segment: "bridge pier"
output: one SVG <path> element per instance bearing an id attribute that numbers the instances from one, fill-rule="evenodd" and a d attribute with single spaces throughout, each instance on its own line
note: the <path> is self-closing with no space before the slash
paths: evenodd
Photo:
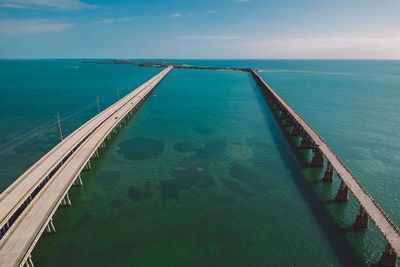
<path id="1" fill-rule="evenodd" d="M 100 145 L 100 149 L 101 147 L 102 149 L 106 148 L 106 144 L 104 140 Z"/>
<path id="2" fill-rule="evenodd" d="M 284 126 L 285 127 L 293 127 L 293 124 L 289 118 L 288 118 L 285 123 Z"/>
<path id="3" fill-rule="evenodd" d="M 31 255 L 29 255 L 24 265 L 24 267 L 34 267 L 34 266 Z"/>
<path id="4" fill-rule="evenodd" d="M 75 180 L 73 184 L 73 186 L 83 186 L 83 183 L 80 175 L 78 175 Z"/>
<path id="5" fill-rule="evenodd" d="M 397 254 L 392 247 L 388 244 L 387 248 L 384 250 L 378 263 L 378 266 L 381 267 L 395 267 L 399 266 L 397 264 L 398 256 Z"/>
<path id="6" fill-rule="evenodd" d="M 293 136 L 300 136 L 300 133 L 297 127 L 293 127 L 293 129 L 290 135 Z"/>
<path id="7" fill-rule="evenodd" d="M 48 224 L 45 229 L 44 234 L 48 235 L 49 234 L 54 234 L 56 231 L 53 223 L 53 219 L 51 218 Z"/>
<path id="8" fill-rule="evenodd" d="M 93 168 L 91 166 L 90 159 L 86 164 L 84 168 L 84 170 L 89 171 Z"/>
<path id="9" fill-rule="evenodd" d="M 359 213 L 358 213 L 355 221 L 353 225 L 356 229 L 365 229 L 369 227 L 369 217 L 370 217 L 362 206 L 360 206 L 360 208 Z"/>
<path id="10" fill-rule="evenodd" d="M 328 160 L 327 163 L 327 167 L 322 180 L 324 182 L 333 182 L 334 178 L 333 168 L 330 162 Z"/>
<path id="11" fill-rule="evenodd" d="M 300 149 L 309 149 L 313 148 L 313 147 L 310 142 L 310 141 L 305 138 L 302 138 L 299 148 Z"/>
<path id="12" fill-rule="evenodd" d="M 100 158 L 100 156 L 98 152 L 98 150 L 96 150 L 93 154 L 91 158 L 95 158 L 96 159 Z"/>
<path id="13" fill-rule="evenodd" d="M 313 149 L 314 155 L 311 162 L 311 167 L 323 167 L 324 165 L 324 157 L 320 149 L 318 148 Z"/>
<path id="14" fill-rule="evenodd" d="M 60 206 L 63 207 L 67 207 L 72 205 L 70 200 L 69 197 L 68 193 L 66 193 L 66 194 L 61 202 Z"/>
<path id="15" fill-rule="evenodd" d="M 343 181 L 341 181 L 341 185 L 340 186 L 337 194 L 335 199 L 337 203 L 338 202 L 345 202 L 349 200 L 349 190 L 347 186 L 345 185 Z"/>

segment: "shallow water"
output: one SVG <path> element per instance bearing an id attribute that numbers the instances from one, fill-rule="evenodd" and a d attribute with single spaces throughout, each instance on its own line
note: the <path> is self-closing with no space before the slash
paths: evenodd
<path id="1" fill-rule="evenodd" d="M 306 168 L 304 163 L 310 156 L 292 149 L 296 139 L 287 138 L 250 75 L 239 72 L 172 70 L 157 89 L 157 96 L 152 96 L 135 116 L 102 153 L 101 160 L 94 160 L 95 170 L 84 174 L 84 187 L 69 190 L 73 207 L 60 209 L 54 219 L 58 234 L 41 239 L 33 254 L 34 262 L 42 266 L 84 265 L 191 266 L 217 265 L 326 266 L 344 266 L 369 265 L 377 261 L 386 243 L 374 226 L 363 232 L 354 232 L 351 227 L 359 206 L 352 196 L 348 203 L 336 204 L 332 202 L 339 184 L 338 179 L 331 185 L 318 182 L 323 170 Z M 400 84 L 399 62 L 361 61 L 184 61 L 189 64 L 252 67 L 264 70 L 261 74 L 325 139 L 396 222 L 400 224 L 398 191 L 400 170 L 398 105 Z M 10 140 L 11 145 L 15 144 L 14 134 L 47 122 L 51 127 L 15 149 L 0 155 L 2 170 L 0 181 L 3 189 L 24 170 L 57 143 L 58 136 L 54 115 L 58 110 L 61 115 L 73 109 L 93 105 L 62 122 L 66 135 L 96 113 L 95 94 L 102 99 L 111 94 L 104 107 L 116 100 L 116 87 L 120 87 L 121 96 L 129 92 L 129 82 L 135 87 L 161 70 L 119 65 L 86 65 L 76 61 L 61 60 L 57 61 L 1 61 L 3 67 L 11 65 L 8 75 L 2 76 L 6 98 L 2 98 L 0 125 L 5 133 L 0 144 Z M 12 97 L 14 91 L 17 96 L 31 95 L 35 107 L 19 110 L 18 105 L 29 105 L 27 99 Z M 13 169 L 6 164 L 10 161 L 18 163 Z M 29 74 L 22 77 L 17 70 Z"/>

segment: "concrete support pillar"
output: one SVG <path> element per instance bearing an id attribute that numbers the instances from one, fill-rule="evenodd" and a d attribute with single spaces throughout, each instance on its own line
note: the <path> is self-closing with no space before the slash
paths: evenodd
<path id="1" fill-rule="evenodd" d="M 319 149 L 320 148 L 316 148 L 313 150 L 314 154 L 314 155 L 311 162 L 311 167 L 323 167 L 325 162 L 324 157 L 322 153 Z"/>
<path id="2" fill-rule="evenodd" d="M 86 164 L 84 168 L 84 170 L 87 170 L 88 171 L 92 169 L 91 166 L 90 159 Z"/>
<path id="3" fill-rule="evenodd" d="M 34 266 L 31 255 L 29 255 L 24 265 L 24 267 L 34 267 Z"/>
<path id="4" fill-rule="evenodd" d="M 34 267 L 34 266 L 31 255 L 30 254 L 27 261 L 29 262 L 30 267 Z"/>
<path id="5" fill-rule="evenodd" d="M 100 148 L 102 148 L 102 149 L 106 148 L 105 140 L 100 144 Z"/>
<path id="6" fill-rule="evenodd" d="M 71 201 L 70 201 L 68 193 L 66 193 L 66 194 L 61 202 L 60 206 L 62 207 L 66 207 L 71 206 Z"/>
<path id="7" fill-rule="evenodd" d="M 396 252 L 392 249 L 390 245 L 388 245 L 386 249 L 387 250 L 384 250 L 378 264 L 379 267 L 395 267 L 399 266 L 397 264 L 398 256 Z"/>
<path id="8" fill-rule="evenodd" d="M 348 187 L 343 183 L 345 182 L 341 181 L 341 185 L 340 186 L 337 194 L 335 199 L 337 203 L 338 202 L 345 202 L 349 200 L 349 192 Z"/>
<path id="9" fill-rule="evenodd" d="M 56 231 L 54 226 L 53 221 L 51 218 L 48 224 L 45 229 L 44 233 L 47 234 L 54 234 Z"/>
<path id="10" fill-rule="evenodd" d="M 397 260 L 399 255 L 396 253 L 389 243 L 388 243 L 385 249 L 382 254 L 380 261 L 378 262 L 378 266 L 381 267 L 397 267 Z"/>
<path id="11" fill-rule="evenodd" d="M 360 208 L 359 213 L 358 213 L 355 221 L 353 225 L 356 229 L 365 229 L 369 227 L 369 217 L 370 217 L 362 206 L 360 206 Z"/>
<path id="12" fill-rule="evenodd" d="M 83 186 L 83 183 L 80 175 L 78 175 L 73 184 L 73 186 Z"/>
<path id="13" fill-rule="evenodd" d="M 314 147 L 311 145 L 310 141 L 306 140 L 308 139 L 302 138 L 299 148 L 300 149 L 310 149 Z"/>
<path id="14" fill-rule="evenodd" d="M 327 161 L 327 167 L 322 180 L 324 182 L 333 182 L 334 178 L 333 168 L 329 161 Z"/>
<path id="15" fill-rule="evenodd" d="M 298 127 L 294 127 L 290 135 L 293 136 L 300 136 L 300 133 L 298 129 L 296 128 Z"/>
<path id="16" fill-rule="evenodd" d="M 284 127 L 292 127 L 293 125 L 292 121 L 289 119 L 287 119 L 284 125 Z"/>

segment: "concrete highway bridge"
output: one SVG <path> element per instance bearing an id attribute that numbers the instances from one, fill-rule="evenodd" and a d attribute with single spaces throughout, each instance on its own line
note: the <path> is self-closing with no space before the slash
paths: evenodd
<path id="1" fill-rule="evenodd" d="M 90 159 L 99 157 L 98 150 L 105 147 L 106 142 L 122 125 L 144 101 L 173 67 L 168 67 L 120 100 L 90 120 L 75 131 L 55 147 L 22 175 L 0 195 L 0 266 L 34 266 L 30 255 L 32 250 L 42 234 L 55 232 L 55 228 L 51 218 L 59 206 L 67 206 L 71 204 L 68 194 L 69 189 L 75 185 L 83 185 L 80 175 L 82 171 L 91 169 Z"/>
<path id="2" fill-rule="evenodd" d="M 84 124 L 55 147 L 23 174 L 0 195 L 0 266 L 24 266 L 33 267 L 31 252 L 39 239 L 44 234 L 56 233 L 52 218 L 58 207 L 72 205 L 67 193 L 71 187 L 82 185 L 80 172 L 91 169 L 90 159 L 99 157 L 98 150 L 105 147 L 106 143 L 112 136 L 133 113 L 140 106 L 173 67 L 168 67 L 114 104 Z M 342 181 L 335 200 L 340 202 L 349 200 L 349 190 L 361 205 L 353 227 L 359 229 L 367 228 L 371 219 L 387 241 L 388 247 L 383 252 L 378 265 L 385 266 L 397 266 L 397 259 L 400 254 L 400 231 L 375 200 L 316 131 L 262 79 L 255 70 L 246 69 L 255 79 L 265 97 L 271 101 L 285 127 L 292 127 L 291 135 L 301 137 L 300 149 L 309 149 L 313 150 L 312 167 L 327 167 L 323 178 L 323 182 L 331 182 L 334 178 L 334 170 Z"/>

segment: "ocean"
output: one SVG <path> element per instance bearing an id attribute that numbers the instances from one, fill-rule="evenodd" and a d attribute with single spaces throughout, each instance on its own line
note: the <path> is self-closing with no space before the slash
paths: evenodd
<path id="1" fill-rule="evenodd" d="M 351 194 L 349 202 L 337 204 L 333 201 L 340 183 L 338 176 L 332 184 L 320 183 L 323 169 L 306 167 L 311 154 L 294 148 L 295 139 L 287 137 L 249 73 L 226 71 L 194 70 L 172 70 L 156 89 L 157 95 L 151 96 L 135 115 L 93 163 L 94 170 L 83 174 L 84 187 L 70 189 L 71 207 L 59 209 L 53 218 L 57 234 L 41 238 L 32 255 L 34 263 L 40 266 L 346 266 L 371 266 L 379 260 L 385 241 L 372 222 L 366 231 L 356 231 L 351 227 L 360 206 Z M 400 61 L 294 60 L 168 60 L 174 62 L 202 66 L 250 67 L 260 70 L 260 75 L 299 113 L 314 127 L 358 178 L 393 220 L 400 225 L 400 88 Z M 56 113 L 60 113 L 63 135 L 66 136 L 97 113 L 96 96 L 100 97 L 100 109 L 106 108 L 123 96 L 159 72 L 160 68 L 142 68 L 131 65 L 83 64 L 84 59 L 68 60 L 0 60 L 0 87 L 0 192 L 4 190 L 27 169 L 60 141 Z"/>

